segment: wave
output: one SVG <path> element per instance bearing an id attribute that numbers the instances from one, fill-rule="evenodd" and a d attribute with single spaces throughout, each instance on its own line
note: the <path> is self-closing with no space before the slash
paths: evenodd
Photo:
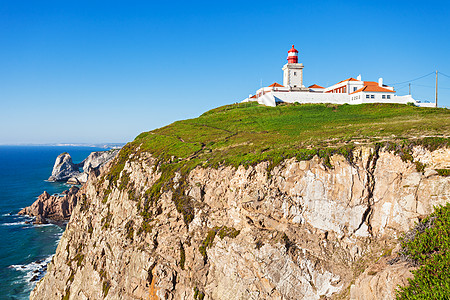
<path id="1" fill-rule="evenodd" d="M 36 282 L 38 282 L 45 274 L 47 270 L 47 265 L 52 259 L 53 255 L 51 255 L 43 259 L 31 262 L 31 263 L 19 265 L 12 265 L 8 267 L 11 268 L 17 271 L 25 273 L 23 277 L 23 281 L 24 281 L 29 285 L 30 285 L 34 286 Z"/>
<path id="2" fill-rule="evenodd" d="M 25 225 L 32 225 L 31 223 L 27 223 L 24 221 L 20 221 L 18 222 L 8 223 L 4 223 L 0 224 L 2 226 L 10 226 Z"/>

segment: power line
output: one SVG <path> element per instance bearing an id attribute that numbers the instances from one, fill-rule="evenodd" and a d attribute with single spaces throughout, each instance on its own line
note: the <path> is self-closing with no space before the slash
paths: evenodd
<path id="1" fill-rule="evenodd" d="M 434 86 L 430 86 L 417 84 L 412 84 L 412 86 L 417 86 L 431 88 L 435 88 Z M 439 87 L 439 89 L 450 89 L 450 88 L 443 87 Z"/>
<path id="2" fill-rule="evenodd" d="M 430 73 L 414 79 L 402 82 L 394 83 L 390 83 L 387 85 L 397 85 L 407 83 L 418 80 L 431 75 L 436 73 L 434 71 Z"/>
<path id="3" fill-rule="evenodd" d="M 439 71 L 438 73 L 447 77 L 450 78 L 450 76 L 443 73 Z"/>

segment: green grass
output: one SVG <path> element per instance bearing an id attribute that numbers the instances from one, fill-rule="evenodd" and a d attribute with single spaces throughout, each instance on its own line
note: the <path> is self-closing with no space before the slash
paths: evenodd
<path id="1" fill-rule="evenodd" d="M 447 205 L 442 207 L 436 208 L 435 212 L 419 223 L 413 230 L 406 234 L 402 243 L 402 251 L 407 258 L 420 266 L 417 270 L 413 271 L 414 278 L 408 280 L 410 285 L 404 287 L 400 287 L 397 293 L 397 299 L 450 299 L 450 202 Z"/>
<path id="2" fill-rule="evenodd" d="M 387 143 L 405 160 L 411 161 L 411 143 L 419 143 L 431 149 L 450 145 L 450 111 L 446 109 L 422 108 L 407 105 L 391 104 L 336 105 L 316 104 L 292 104 L 267 107 L 252 103 L 245 103 L 224 106 L 208 111 L 197 118 L 175 122 L 167 126 L 140 134 L 135 140 L 122 148 L 108 174 L 100 181 L 109 180 L 109 186 L 103 198 L 106 204 L 111 188 L 127 189 L 130 179 L 127 173 L 122 172 L 126 161 L 133 157 L 139 157 L 140 152 L 150 152 L 158 161 L 158 170 L 161 176 L 139 201 L 138 206 L 143 217 L 148 224 L 153 217 L 148 210 L 158 200 L 162 192 L 169 190 L 174 191 L 173 201 L 187 224 L 193 219 L 194 203 L 184 192 L 185 185 L 181 183 L 176 190 L 172 181 L 175 172 L 180 172 L 183 178 L 196 166 L 211 167 L 216 168 L 222 165 L 249 167 L 263 161 L 269 161 L 268 172 L 285 159 L 295 157 L 299 160 L 309 160 L 316 155 L 321 158 L 324 166 L 332 168 L 330 156 L 337 153 L 341 154 L 352 163 L 352 151 L 356 143 L 362 144 Z M 417 164 L 417 169 L 421 170 L 423 166 Z M 433 137 L 423 139 L 424 135 Z"/>
<path id="3" fill-rule="evenodd" d="M 206 161 L 212 165 L 223 162 L 229 164 L 237 165 L 274 156 L 270 153 L 278 154 L 289 153 L 294 149 L 305 149 L 329 145 L 338 147 L 349 142 L 369 142 L 384 138 L 400 137 L 405 138 L 410 137 L 446 134 L 450 133 L 450 111 L 446 109 L 424 108 L 393 104 L 333 105 L 283 105 L 273 108 L 250 103 L 224 106 L 214 109 L 194 119 L 179 121 L 162 128 L 140 134 L 133 143 L 142 143 L 143 148 L 166 161 L 173 156 L 179 159 L 197 157 Z"/>

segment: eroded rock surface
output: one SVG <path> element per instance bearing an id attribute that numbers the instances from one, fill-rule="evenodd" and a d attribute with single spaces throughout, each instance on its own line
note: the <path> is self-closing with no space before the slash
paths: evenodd
<path id="1" fill-rule="evenodd" d="M 76 164 L 73 163 L 70 154 L 66 153 L 67 152 L 61 154 L 57 157 L 53 168 L 52 173 L 48 180 L 51 181 L 65 181 L 69 184 L 80 185 L 86 183 L 88 179 L 90 171 L 94 169 L 97 169 L 111 160 L 116 156 L 120 149 L 110 149 L 112 150 L 91 152 L 89 156 L 84 160 L 80 163 Z M 79 170 L 82 169 L 82 172 Z"/>
<path id="2" fill-rule="evenodd" d="M 55 221 L 59 221 L 68 220 L 73 210 L 77 203 L 78 199 L 77 191 L 80 189 L 74 186 L 69 189 L 63 192 L 62 196 L 58 195 L 49 195 L 45 190 L 31 206 L 22 209 L 18 214 L 32 216 L 36 217 L 35 224 L 42 224 L 46 223 L 46 219 L 50 219 Z"/>
<path id="3" fill-rule="evenodd" d="M 66 152 L 59 154 L 55 161 L 54 167 L 53 167 L 51 176 L 47 179 L 50 181 L 65 181 L 72 177 L 77 176 L 80 174 L 79 169 L 79 165 L 73 163 L 70 154 Z"/>
<path id="4" fill-rule="evenodd" d="M 31 294 L 31 299 L 59 299 L 65 296 L 71 299 L 190 299 L 204 295 L 205 299 L 314 299 L 340 297 L 359 299 L 365 295 L 369 297 L 389 297 L 395 294 L 395 284 L 383 284 L 397 276 L 403 276 L 408 273 L 396 264 L 370 273 L 368 266 L 393 249 L 399 235 L 410 227 L 422 215 L 432 213 L 433 206 L 450 200 L 450 178 L 438 176 L 433 170 L 439 166 L 450 165 L 450 149 L 441 149 L 433 152 L 420 148 L 414 150 L 415 158 L 428 160 L 424 173 L 417 171 L 413 163 L 403 161 L 392 153 L 368 147 L 362 147 L 354 151 L 351 163 L 341 156 L 332 156 L 331 161 L 333 168 L 326 168 L 317 157 L 309 161 L 286 160 L 267 173 L 268 162 L 246 168 L 221 167 L 216 169 L 197 167 L 185 177 L 178 174 L 173 178 L 174 189 L 163 188 L 157 201 L 150 203 L 147 214 L 141 214 L 152 186 L 161 175 L 155 159 L 144 153 L 129 158 L 114 188 L 104 175 L 108 167 L 97 177 L 92 176 L 78 193 L 81 200 L 75 208 L 46 275 Z M 191 209 L 194 214 L 193 220 L 186 225 L 181 211 Z M 189 206 L 176 207 L 175 199 L 189 199 Z"/>

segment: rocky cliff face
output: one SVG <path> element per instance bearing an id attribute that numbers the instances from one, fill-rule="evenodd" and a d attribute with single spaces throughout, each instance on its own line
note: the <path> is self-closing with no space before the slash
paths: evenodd
<path id="1" fill-rule="evenodd" d="M 114 187 L 110 183 L 114 176 L 106 176 L 110 163 L 98 177 L 92 176 L 79 192 L 79 200 L 46 275 L 31 294 L 31 299 L 179 299 L 316 299 L 324 298 L 390 299 L 394 297 L 395 282 L 402 283 L 405 276 L 411 276 L 408 267 L 401 263 L 388 263 L 395 254 L 398 236 L 412 226 L 421 217 L 432 212 L 433 206 L 450 201 L 450 177 L 439 176 L 435 169 L 450 168 L 450 149 L 439 149 L 432 152 L 416 146 L 412 153 L 415 160 L 427 165 L 419 173 L 417 166 L 388 151 L 369 147 L 362 147 L 354 151 L 351 162 L 338 154 L 330 158 L 333 168 L 325 167 L 318 157 L 308 161 L 286 160 L 272 169 L 267 162 L 246 168 L 221 167 L 217 169 L 197 167 L 184 176 L 180 173 L 175 174 L 172 188 L 162 188 L 157 201 L 148 201 L 154 183 L 162 176 L 161 167 L 150 154 L 131 154 Z M 186 218 L 186 211 L 194 219 Z"/>

